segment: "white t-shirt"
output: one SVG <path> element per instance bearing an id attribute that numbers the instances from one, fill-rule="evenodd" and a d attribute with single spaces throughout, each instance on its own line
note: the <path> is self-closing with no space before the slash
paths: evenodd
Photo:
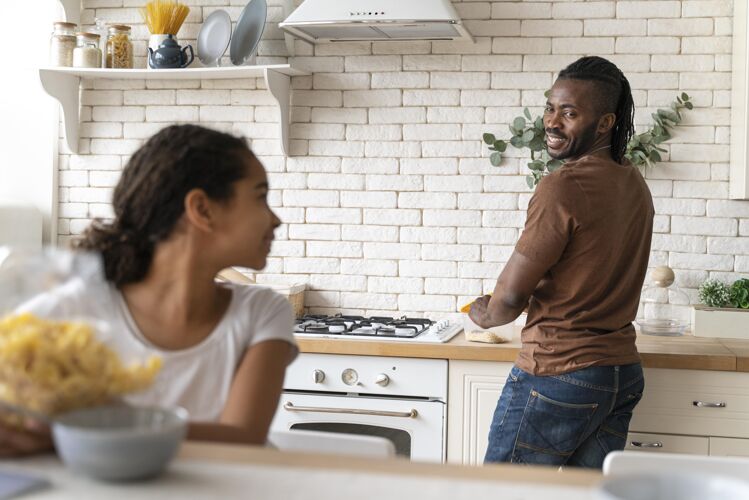
<path id="1" fill-rule="evenodd" d="M 93 284 L 75 280 L 50 292 L 35 298 L 20 307 L 19 311 L 28 311 L 43 317 L 103 321 L 109 327 L 98 331 L 99 338 L 117 353 L 125 363 L 134 360 L 142 361 L 154 355 L 162 358 L 162 368 L 150 389 L 124 397 L 127 401 L 136 404 L 185 407 L 193 421 L 217 421 L 226 403 L 234 374 L 246 350 L 253 345 L 272 339 L 285 340 L 295 347 L 294 356 L 298 353 L 293 334 L 293 317 L 290 304 L 284 297 L 268 288 L 235 284 L 221 284 L 232 291 L 231 302 L 225 314 L 211 333 L 199 344 L 183 350 L 165 350 L 151 344 L 138 329 L 119 290 L 111 284 Z"/>

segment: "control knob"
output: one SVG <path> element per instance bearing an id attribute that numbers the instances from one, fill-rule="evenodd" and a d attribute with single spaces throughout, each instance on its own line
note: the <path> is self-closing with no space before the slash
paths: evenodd
<path id="1" fill-rule="evenodd" d="M 313 372 L 313 377 L 314 383 L 319 384 L 321 384 L 325 379 L 325 374 L 322 370 L 316 369 Z"/>
<path id="2" fill-rule="evenodd" d="M 376 377 L 375 382 L 378 385 L 384 387 L 388 385 L 390 381 L 390 380 L 387 374 L 381 373 Z"/>

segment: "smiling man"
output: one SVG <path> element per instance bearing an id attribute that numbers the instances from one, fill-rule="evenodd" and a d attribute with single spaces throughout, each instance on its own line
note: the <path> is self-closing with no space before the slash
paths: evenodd
<path id="1" fill-rule="evenodd" d="M 600 467 L 607 452 L 624 448 L 631 414 L 642 395 L 644 381 L 633 326 L 649 256 L 654 212 L 651 195 L 641 174 L 622 158 L 633 131 L 634 106 L 628 80 L 614 64 L 600 57 L 584 57 L 561 71 L 549 94 L 543 117 L 549 155 L 564 162 L 564 166 L 542 179 L 529 203 L 525 227 L 514 251 L 500 275 L 493 295 L 476 299 L 469 314 L 476 323 L 485 328 L 510 323 L 527 307 L 527 321 L 522 333 L 522 347 L 499 400 L 491 426 L 485 461 Z"/>

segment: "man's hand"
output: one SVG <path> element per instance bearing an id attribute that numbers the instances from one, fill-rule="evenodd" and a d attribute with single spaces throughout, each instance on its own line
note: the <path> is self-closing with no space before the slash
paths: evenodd
<path id="1" fill-rule="evenodd" d="M 488 313 L 488 306 L 491 296 L 489 295 L 484 295 L 484 296 L 477 298 L 471 305 L 468 315 L 473 322 L 482 328 L 489 328 L 496 325 L 490 324 Z"/>
<path id="2" fill-rule="evenodd" d="M 53 445 L 48 426 L 32 421 L 26 421 L 23 428 L 8 426 L 0 423 L 0 457 L 16 457 L 41 453 L 53 450 Z"/>

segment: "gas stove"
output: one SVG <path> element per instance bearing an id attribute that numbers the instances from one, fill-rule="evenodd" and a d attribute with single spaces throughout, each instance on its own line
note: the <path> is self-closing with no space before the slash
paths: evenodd
<path id="1" fill-rule="evenodd" d="M 424 318 L 373 316 L 369 317 L 337 314 L 338 315 L 306 315 L 297 319 L 293 333 L 301 338 L 336 338 L 341 339 L 401 341 L 437 343 L 445 343 L 463 330 L 462 325 L 448 319 L 437 321 Z"/>

